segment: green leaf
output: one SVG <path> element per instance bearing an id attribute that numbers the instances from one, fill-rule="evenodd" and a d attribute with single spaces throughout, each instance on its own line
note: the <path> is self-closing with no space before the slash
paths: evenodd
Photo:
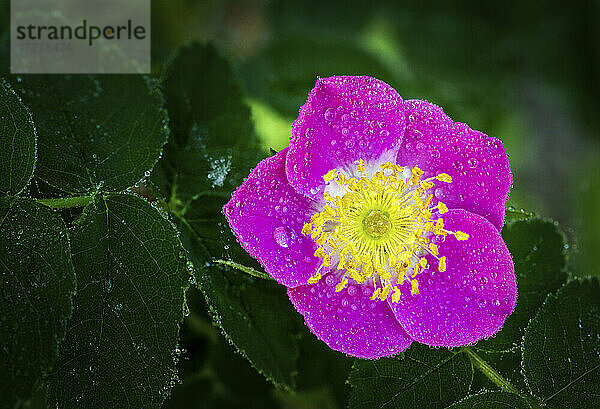
<path id="1" fill-rule="evenodd" d="M 35 167 L 36 155 L 36 143 L 37 139 L 36 130 L 31 118 L 31 114 L 7 82 L 0 80 L 0 125 L 0 193 L 16 195 L 23 190 L 31 178 Z"/>
<path id="2" fill-rule="evenodd" d="M 164 85 L 168 108 L 171 116 L 172 136 L 165 150 L 165 154 L 153 174 L 153 181 L 169 199 L 169 207 L 176 217 L 184 245 L 188 249 L 197 272 L 197 281 L 205 296 L 214 319 L 226 336 L 256 369 L 277 385 L 289 388 L 293 387 L 297 355 L 297 335 L 300 331 L 300 322 L 287 297 L 284 287 L 251 276 L 230 266 L 247 266 L 258 275 L 261 269 L 247 254 L 234 239 L 221 213 L 222 206 L 229 200 L 232 190 L 237 187 L 264 154 L 259 148 L 253 133 L 249 110 L 242 100 L 242 95 L 237 83 L 233 78 L 227 61 L 218 55 L 212 46 L 194 44 L 180 50 L 165 74 Z M 225 264 L 214 260 L 225 260 Z"/>
<path id="3" fill-rule="evenodd" d="M 184 321 L 181 332 L 181 348 L 185 351 L 180 362 L 180 375 L 184 382 L 174 388 L 171 398 L 165 402 L 164 409 L 189 408 L 199 407 L 198 402 L 202 400 L 202 407 L 214 409 L 221 408 L 233 409 L 250 407 L 264 409 L 275 407 L 273 396 L 274 386 L 251 367 L 248 363 L 219 333 L 219 327 L 212 325 L 203 294 L 198 290 L 191 288 L 186 295 L 190 312 Z"/>
<path id="4" fill-rule="evenodd" d="M 90 192 L 100 185 L 107 191 L 118 191 L 128 188 L 148 174 L 158 159 L 168 136 L 168 118 L 163 105 L 163 97 L 156 83 L 142 76 L 132 75 L 110 75 L 102 76 L 80 75 L 57 75 L 41 76 L 30 76 L 16 77 L 12 85 L 32 112 L 38 131 L 38 158 L 36 175 L 50 184 L 67 192 Z"/>
<path id="5" fill-rule="evenodd" d="M 242 178 L 248 175 L 250 167 L 254 166 L 264 155 L 259 149 L 258 143 L 254 135 L 249 109 L 244 102 L 238 82 L 233 78 L 228 62 L 210 45 L 193 44 L 181 49 L 166 71 L 163 81 L 167 106 L 171 120 L 172 135 L 165 149 L 165 157 L 160 163 L 152 178 L 165 197 L 187 203 L 198 194 L 214 190 L 230 192 L 236 187 Z"/>
<path id="6" fill-rule="evenodd" d="M 116 194 L 97 198 L 74 223 L 71 233 L 74 265 L 80 289 L 74 299 L 74 310 L 65 339 L 61 344 L 57 368 L 50 378 L 50 398 L 61 408 L 85 407 L 102 408 L 159 408 L 177 380 L 178 340 L 179 324 L 183 318 L 188 275 L 186 256 L 173 225 L 145 201 L 134 196 Z"/>
<path id="7" fill-rule="evenodd" d="M 254 277 L 248 274 L 218 263 L 213 263 L 213 259 L 228 259 L 239 260 L 241 264 L 258 269 L 260 268 L 237 243 L 224 219 L 219 212 L 226 199 L 213 195 L 199 196 L 189 205 L 185 214 L 178 219 L 184 245 L 190 252 L 193 262 L 196 267 L 198 284 L 204 293 L 215 322 L 220 326 L 224 334 L 251 363 L 255 368 L 276 385 L 286 388 L 292 388 L 295 382 L 294 377 L 298 352 L 297 339 L 302 326 L 299 316 L 291 306 L 284 287 L 274 282 Z"/>
<path id="8" fill-rule="evenodd" d="M 495 337 L 477 344 L 477 348 L 496 351 L 504 351 L 519 347 L 526 325 L 542 304 L 548 293 L 556 291 L 567 280 L 567 274 L 565 270 L 566 258 L 564 236 L 553 222 L 538 219 L 525 220 L 506 225 L 502 233 L 504 239 L 515 263 L 515 272 L 517 277 L 518 295 L 517 304 L 514 311 L 507 319 L 502 329 Z"/>
<path id="9" fill-rule="evenodd" d="M 67 323 L 72 311 L 72 298 L 76 284 L 66 226 L 60 217 L 51 210 L 30 200 L 0 198 L 0 272 L 1 276 L 0 293 L 0 407 L 14 407 L 16 401 L 29 399 L 36 385 L 54 366 L 58 351 L 58 344 L 65 334 Z"/>
<path id="10" fill-rule="evenodd" d="M 600 407 L 600 284 L 597 278 L 573 280 L 559 290 L 556 295 L 549 295 L 535 318 L 531 320 L 525 332 L 523 347 L 523 368 L 527 382 L 533 393 L 538 397 L 550 408 L 576 408 L 580 409 Z"/>
<path id="11" fill-rule="evenodd" d="M 470 396 L 448 407 L 448 409 L 486 409 L 490 408 L 497 409 L 529 409 L 530 407 L 526 400 L 519 396 L 508 392 L 486 392 L 479 394 Z"/>
<path id="12" fill-rule="evenodd" d="M 285 115 L 296 118 L 299 109 L 306 101 L 307 95 L 314 86 L 318 76 L 325 77 L 336 75 L 370 75 L 395 85 L 394 76 L 384 65 L 377 54 L 370 52 L 360 45 L 343 37 L 324 40 L 320 37 L 306 37 L 287 36 L 276 39 L 260 54 L 245 63 L 241 68 L 247 89 L 252 96 L 266 103 Z"/>
<path id="13" fill-rule="evenodd" d="M 362 360 L 356 360 L 354 364 L 348 381 L 352 388 L 349 403 L 349 409 L 359 408 L 364 409 L 375 408 L 379 409 L 404 408 L 416 409 L 421 408 L 433 409 L 438 408 L 443 408 L 468 394 L 473 374 L 471 363 L 468 356 L 463 353 L 456 353 L 446 349 L 434 349 L 418 344 L 414 344 L 404 353 L 404 357 L 394 358 L 385 358 L 374 361 Z"/>

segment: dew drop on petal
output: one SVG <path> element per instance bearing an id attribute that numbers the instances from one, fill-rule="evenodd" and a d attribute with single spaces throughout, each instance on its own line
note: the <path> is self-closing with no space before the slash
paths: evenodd
<path id="1" fill-rule="evenodd" d="M 291 234 L 290 229 L 284 226 L 280 226 L 276 228 L 275 228 L 273 232 L 273 238 L 278 245 L 284 248 L 286 248 L 290 246 L 291 238 Z"/>
<path id="2" fill-rule="evenodd" d="M 324 118 L 328 121 L 332 121 L 335 119 L 336 115 L 336 113 L 334 109 L 333 108 L 329 108 L 325 111 L 324 116 Z"/>

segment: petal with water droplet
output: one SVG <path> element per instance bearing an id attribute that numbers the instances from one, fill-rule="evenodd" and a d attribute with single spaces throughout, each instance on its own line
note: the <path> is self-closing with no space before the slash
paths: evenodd
<path id="1" fill-rule="evenodd" d="M 305 239 L 301 231 L 304 224 L 310 221 L 310 217 L 314 212 L 314 203 L 306 197 L 295 192 L 286 179 L 285 170 L 285 161 L 288 147 L 273 156 L 265 159 L 259 163 L 244 182 L 233 194 L 231 200 L 224 206 L 224 212 L 237 239 L 247 252 L 259 261 L 267 273 L 280 283 L 290 287 L 306 284 L 309 277 L 313 275 L 320 261 L 314 254 L 315 249 L 313 241 Z"/>

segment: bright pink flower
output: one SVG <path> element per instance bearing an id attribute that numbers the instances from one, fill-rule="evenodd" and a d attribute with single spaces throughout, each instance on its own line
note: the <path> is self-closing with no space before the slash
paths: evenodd
<path id="1" fill-rule="evenodd" d="M 258 164 L 223 209 L 241 245 L 260 262 L 269 275 L 288 288 L 288 295 L 312 332 L 332 348 L 357 357 L 373 359 L 402 352 L 415 340 L 428 345 L 449 347 L 473 343 L 496 333 L 515 306 L 517 291 L 513 262 L 499 232 L 503 224 L 505 203 L 511 184 L 510 166 L 502 143 L 461 123 L 454 123 L 438 106 L 419 100 L 403 101 L 396 91 L 384 82 L 368 77 L 333 77 L 318 80 L 294 125 L 289 147 Z"/>

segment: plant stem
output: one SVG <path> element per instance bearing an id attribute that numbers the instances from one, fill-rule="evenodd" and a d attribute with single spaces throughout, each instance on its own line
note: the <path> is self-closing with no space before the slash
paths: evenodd
<path id="1" fill-rule="evenodd" d="M 52 199 L 36 199 L 37 202 L 48 207 L 57 209 L 77 207 L 82 207 L 88 204 L 93 201 L 93 196 L 78 196 L 76 197 L 71 197 Z"/>
<path id="2" fill-rule="evenodd" d="M 468 347 L 462 347 L 461 350 L 467 354 L 470 358 L 472 363 L 492 382 L 496 385 L 502 390 L 516 394 L 523 397 L 523 393 L 502 376 L 482 358 L 476 353 Z"/>
<path id="3" fill-rule="evenodd" d="M 228 266 L 235 269 L 239 270 L 248 274 L 255 277 L 268 280 L 274 280 L 269 275 L 263 272 L 257 270 L 251 267 L 248 267 L 230 260 L 215 259 L 214 262 L 217 263 Z"/>

